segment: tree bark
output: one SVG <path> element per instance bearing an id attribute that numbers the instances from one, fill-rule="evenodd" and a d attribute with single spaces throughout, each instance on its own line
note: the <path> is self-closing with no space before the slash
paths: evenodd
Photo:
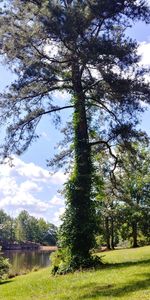
<path id="1" fill-rule="evenodd" d="M 114 249 L 114 220 L 112 215 L 111 220 L 111 249 Z"/>
<path id="2" fill-rule="evenodd" d="M 133 243 L 132 247 L 134 248 L 138 247 L 137 236 L 137 230 L 138 232 L 137 227 L 137 223 L 138 222 L 134 221 L 132 223 L 132 231 Z"/>
<path id="3" fill-rule="evenodd" d="M 106 233 L 106 237 L 107 249 L 111 250 L 109 249 L 111 249 L 110 244 L 110 236 L 109 223 L 109 219 L 107 216 L 105 219 L 105 225 Z"/>

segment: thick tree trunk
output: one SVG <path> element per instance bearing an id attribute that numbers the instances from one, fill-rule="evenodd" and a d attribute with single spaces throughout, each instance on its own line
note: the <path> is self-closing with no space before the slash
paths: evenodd
<path id="1" fill-rule="evenodd" d="M 95 226 L 95 210 L 91 196 L 92 167 L 91 156 L 91 151 L 88 138 L 87 119 L 85 107 L 85 97 L 82 86 L 81 81 L 81 77 L 78 63 L 76 62 L 72 64 L 72 79 L 74 90 L 74 107 L 75 107 L 73 123 L 74 129 L 74 139 L 75 161 L 74 172 L 69 182 L 67 193 L 67 198 L 66 220 L 63 225 L 64 229 L 63 231 L 65 235 L 66 245 L 70 249 L 71 255 L 71 263 L 74 268 L 87 267 L 90 265 L 92 256 L 91 258 L 90 250 L 93 248 L 95 239 L 94 240 Z"/>
<path id="2" fill-rule="evenodd" d="M 132 247 L 134 248 L 138 247 L 137 236 L 138 235 L 137 230 L 138 232 L 137 227 L 137 222 L 135 221 L 133 222 L 132 223 L 132 231 L 133 243 Z"/>

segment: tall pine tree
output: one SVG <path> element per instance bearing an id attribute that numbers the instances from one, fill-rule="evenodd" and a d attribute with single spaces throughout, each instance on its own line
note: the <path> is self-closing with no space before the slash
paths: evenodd
<path id="1" fill-rule="evenodd" d="M 64 237 L 64 244 L 68 247 L 71 254 L 71 265 L 77 268 L 88 266 L 91 258 L 90 251 L 94 244 L 94 237 L 95 223 L 93 202 L 91 193 L 92 177 L 92 149 L 99 146 L 99 150 L 106 147 L 112 155 L 111 145 L 113 141 L 123 142 L 125 146 L 129 147 L 131 138 L 141 138 L 144 134 L 136 131 L 135 127 L 137 123 L 136 113 L 143 110 L 142 102 L 149 102 L 150 90 L 143 77 L 145 70 L 138 67 L 137 43 L 125 36 L 125 31 L 131 23 L 140 20 L 150 23 L 150 10 L 144 0 L 50 0 L 11 0 L 6 1 L 1 5 L 0 24 L 0 35 L 1 53 L 5 61 L 16 74 L 17 79 L 1 97 L 0 105 L 1 109 L 1 121 L 8 125 L 6 139 L 1 152 L 1 156 L 6 157 L 14 153 L 19 155 L 24 152 L 36 137 L 36 128 L 43 116 L 59 112 L 64 109 L 73 108 L 74 161 L 74 171 L 67 186 L 67 209 L 63 227 Z M 53 101 L 53 94 L 57 91 L 67 91 L 71 96 L 71 102 L 61 106 Z M 99 138 L 91 134 L 93 129 L 97 131 Z M 116 164 L 115 158 L 113 154 L 114 163 Z"/>

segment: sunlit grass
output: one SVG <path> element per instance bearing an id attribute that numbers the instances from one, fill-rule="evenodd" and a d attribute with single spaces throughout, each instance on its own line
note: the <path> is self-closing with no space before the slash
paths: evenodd
<path id="1" fill-rule="evenodd" d="M 70 300 L 91 300 L 89 299 L 110 300 L 114 299 L 121 300 L 140 300 L 150 300 L 150 246 L 136 249 L 119 250 L 102 253 L 103 259 L 106 264 L 99 270 L 94 271 L 94 270 L 84 272 L 80 272 L 63 276 L 51 277 L 49 272 L 49 268 L 25 275 L 14 278 L 0 285 L 0 300 L 59 300 L 63 299 Z"/>

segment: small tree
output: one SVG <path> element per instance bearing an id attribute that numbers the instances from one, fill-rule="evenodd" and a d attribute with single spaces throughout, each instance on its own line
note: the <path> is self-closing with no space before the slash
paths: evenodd
<path id="1" fill-rule="evenodd" d="M 8 259 L 4 259 L 1 255 L 0 258 L 0 281 L 5 277 L 3 276 L 7 276 L 9 271 L 10 265 L 8 261 Z"/>

